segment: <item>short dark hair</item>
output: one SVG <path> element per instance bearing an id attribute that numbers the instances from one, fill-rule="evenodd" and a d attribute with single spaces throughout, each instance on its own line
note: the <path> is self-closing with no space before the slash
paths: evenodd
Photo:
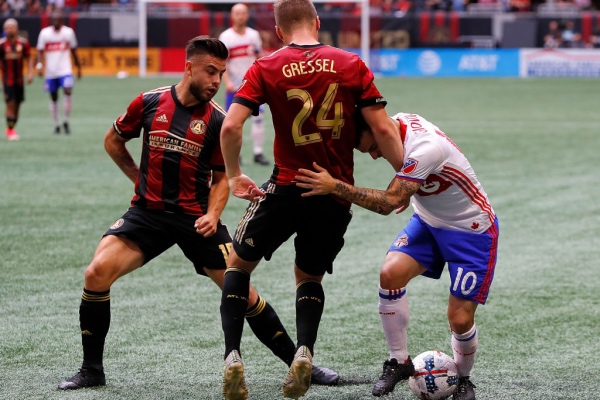
<path id="1" fill-rule="evenodd" d="M 359 145 L 364 132 L 370 132 L 371 128 L 370 127 L 364 118 L 360 110 L 361 109 L 357 109 L 354 116 L 355 128 L 355 149 Z"/>
<path id="2" fill-rule="evenodd" d="M 203 55 L 208 54 L 220 59 L 226 60 L 229 54 L 228 50 L 224 43 L 219 40 L 219 39 L 204 35 L 201 35 L 189 40 L 186 46 L 186 61 L 189 61 L 193 57 L 197 55 Z"/>

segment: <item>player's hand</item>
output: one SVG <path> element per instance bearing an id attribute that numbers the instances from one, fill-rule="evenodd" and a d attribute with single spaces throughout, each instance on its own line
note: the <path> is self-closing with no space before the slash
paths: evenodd
<path id="1" fill-rule="evenodd" d="M 217 230 L 218 220 L 209 215 L 204 215 L 196 220 L 194 225 L 196 232 L 205 237 L 209 237 L 215 234 Z"/>
<path id="2" fill-rule="evenodd" d="M 28 74 L 27 81 L 28 84 L 31 84 L 33 81 L 34 76 L 33 73 L 29 73 L 31 74 Z"/>
<path id="3" fill-rule="evenodd" d="M 317 172 L 305 169 L 299 169 L 300 175 L 295 176 L 297 186 L 306 189 L 310 189 L 310 191 L 302 194 L 304 197 L 316 195 L 323 195 L 331 193 L 334 191 L 336 184 L 336 180 L 328 172 L 328 171 L 320 166 L 315 162 L 313 162 L 313 166 Z"/>
<path id="4" fill-rule="evenodd" d="M 77 79 L 80 80 L 82 76 L 82 71 L 81 67 L 78 67 L 77 70 Z"/>
<path id="5" fill-rule="evenodd" d="M 397 209 L 396 207 L 395 213 L 398 214 L 406 210 L 410 205 L 410 198 L 407 198 L 401 203 Z"/>
<path id="6" fill-rule="evenodd" d="M 266 195 L 248 176 L 242 174 L 235 177 L 229 178 L 229 186 L 233 195 L 236 197 L 248 200 L 254 202 L 259 200 Z"/>

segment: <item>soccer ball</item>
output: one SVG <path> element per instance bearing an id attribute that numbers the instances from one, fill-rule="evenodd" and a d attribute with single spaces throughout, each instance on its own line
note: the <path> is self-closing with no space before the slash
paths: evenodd
<path id="1" fill-rule="evenodd" d="M 419 399 L 426 400 L 438 400 L 445 399 L 451 395 L 456 389 L 458 381 L 458 374 L 457 367 L 452 357 L 438 350 L 433 351 L 427 351 L 420 354 L 413 359 L 413 363 L 415 368 L 415 372 L 413 376 L 409 378 L 408 385 L 411 390 Z"/>

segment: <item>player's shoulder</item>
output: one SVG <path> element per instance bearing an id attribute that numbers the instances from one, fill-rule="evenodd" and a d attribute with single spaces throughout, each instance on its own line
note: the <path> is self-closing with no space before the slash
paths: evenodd
<path id="1" fill-rule="evenodd" d="M 26 38 L 22 36 L 18 36 L 17 40 L 23 44 L 25 45 L 29 44 L 29 40 Z"/>
<path id="2" fill-rule="evenodd" d="M 163 86 L 161 87 L 160 87 L 143 92 L 141 94 L 142 97 L 151 96 L 159 96 L 166 92 L 168 92 L 171 90 L 171 86 Z"/>

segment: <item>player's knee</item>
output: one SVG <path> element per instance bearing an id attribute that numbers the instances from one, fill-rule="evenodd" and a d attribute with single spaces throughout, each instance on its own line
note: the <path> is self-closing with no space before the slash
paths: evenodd
<path id="1" fill-rule="evenodd" d="M 449 324 L 452 331 L 458 334 L 462 334 L 467 332 L 473 327 L 474 323 L 474 315 L 464 311 L 465 310 L 449 310 L 448 315 Z"/>
<path id="2" fill-rule="evenodd" d="M 406 286 L 408 282 L 403 276 L 402 272 L 398 268 L 386 262 L 380 270 L 380 287 L 387 289 L 396 289 L 401 288 Z"/>
<path id="3" fill-rule="evenodd" d="M 84 276 L 84 280 L 86 289 L 94 291 L 104 291 L 109 289 L 114 280 L 110 265 L 100 257 L 95 257 L 85 271 Z"/>

